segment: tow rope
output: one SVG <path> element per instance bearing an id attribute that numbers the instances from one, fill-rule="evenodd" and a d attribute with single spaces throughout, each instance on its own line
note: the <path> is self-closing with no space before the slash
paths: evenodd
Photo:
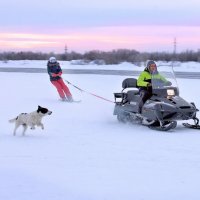
<path id="1" fill-rule="evenodd" d="M 73 84 L 67 80 L 65 80 L 67 83 L 71 85 L 75 88 L 82 92 L 84 92 L 91 95 L 101 99 L 107 101 L 111 103 L 115 103 L 115 102 L 105 98 L 93 93 L 87 91 L 82 89 L 79 87 Z"/>

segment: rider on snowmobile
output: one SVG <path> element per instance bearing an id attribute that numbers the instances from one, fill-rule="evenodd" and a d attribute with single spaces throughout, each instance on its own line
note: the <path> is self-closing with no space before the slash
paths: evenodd
<path id="1" fill-rule="evenodd" d="M 162 75 L 161 76 L 157 70 L 157 66 L 155 62 L 153 60 L 149 60 L 147 63 L 146 67 L 143 72 L 142 71 L 137 81 L 137 85 L 139 88 L 140 99 L 138 103 L 138 113 L 140 113 L 141 115 L 142 107 L 148 98 L 149 99 L 152 95 L 152 78 L 155 80 L 160 80 L 168 84 L 170 84 L 170 82 L 168 82 Z"/>

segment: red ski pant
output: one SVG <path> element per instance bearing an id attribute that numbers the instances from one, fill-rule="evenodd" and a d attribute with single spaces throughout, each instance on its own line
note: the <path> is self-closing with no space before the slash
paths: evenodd
<path id="1" fill-rule="evenodd" d="M 55 81 L 51 81 L 51 82 L 56 88 L 59 94 L 59 95 L 61 98 L 70 97 L 72 96 L 68 88 L 65 84 L 62 78 L 60 79 Z"/>

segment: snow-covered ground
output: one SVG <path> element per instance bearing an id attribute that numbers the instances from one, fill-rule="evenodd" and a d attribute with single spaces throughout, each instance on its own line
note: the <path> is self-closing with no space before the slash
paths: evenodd
<path id="1" fill-rule="evenodd" d="M 145 63 L 141 64 L 143 63 L 139 64 L 142 66 L 138 66 L 127 62 L 122 63 L 118 65 L 93 65 L 95 64 L 84 65 L 74 64 L 77 62 L 73 61 L 69 62 L 70 61 L 60 61 L 60 63 L 63 69 L 95 69 L 114 70 L 135 70 L 142 71 L 144 67 Z M 46 60 L 42 61 L 34 60 L 36 61 L 23 60 L 19 60 L 21 61 L 0 61 L 0 67 L 8 67 L 19 68 L 17 67 L 24 68 L 46 68 L 47 62 Z M 200 72 L 200 63 L 198 62 L 186 62 L 182 63 L 178 62 L 175 62 L 174 65 L 174 71 L 178 71 L 185 72 L 183 71 L 196 72 Z M 171 62 L 164 62 L 160 61 L 156 63 L 159 65 L 170 65 L 173 63 Z"/>
<path id="2" fill-rule="evenodd" d="M 0 143 L 0 199 L 11 200 L 120 200 L 173 200 L 177 199 L 186 200 L 200 200 L 199 186 L 200 182 L 200 131 L 184 128 L 179 121 L 177 129 L 166 132 L 153 131 L 144 126 L 119 123 L 113 113 L 114 104 L 81 92 L 70 86 L 69 87 L 75 99 L 81 99 L 82 103 L 68 103 L 59 101 L 57 92 L 50 82 L 47 74 L 11 73 L 0 73 L 1 91 L 0 122 L 1 120 Z M 72 75 L 64 74 L 63 77 L 83 89 L 114 101 L 113 92 L 121 91 L 121 82 L 125 77 L 118 76 L 88 75 Z M 31 112 L 37 109 L 38 105 L 46 107 L 53 111 L 53 115 L 43 118 L 45 129 L 28 130 L 25 137 L 20 136 L 23 129 L 19 129 L 16 136 L 12 135 L 14 124 L 7 123 L 9 119 L 13 118 L 22 112 Z M 178 79 L 180 95 L 187 100 L 195 102 L 200 109 L 200 99 L 198 93 L 199 80 L 185 79 Z M 30 67 L 36 67 L 36 62 L 26 61 Z M 10 60 L 6 65 L 10 67 L 18 63 Z M 192 69 L 200 70 L 194 64 Z"/>

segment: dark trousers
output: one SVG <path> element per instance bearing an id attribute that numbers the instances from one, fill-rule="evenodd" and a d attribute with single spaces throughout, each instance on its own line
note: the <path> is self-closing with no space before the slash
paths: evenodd
<path id="1" fill-rule="evenodd" d="M 147 99 L 149 99 L 151 97 L 151 93 L 149 91 L 142 89 L 139 90 L 140 98 L 138 104 L 138 113 L 141 113 L 142 112 L 142 108 Z"/>

